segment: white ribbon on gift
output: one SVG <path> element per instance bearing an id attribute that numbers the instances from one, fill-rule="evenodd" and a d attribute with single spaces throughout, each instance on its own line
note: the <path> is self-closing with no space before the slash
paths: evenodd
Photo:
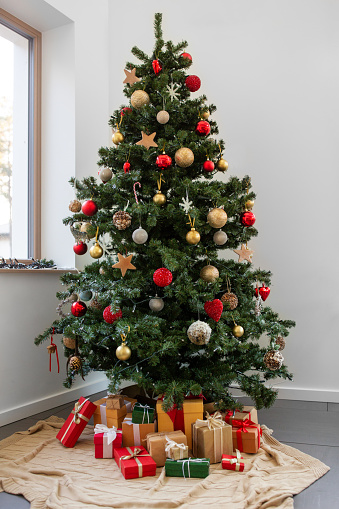
<path id="1" fill-rule="evenodd" d="M 147 414 L 147 424 L 151 423 L 150 422 L 149 410 L 152 408 L 148 405 L 143 405 L 139 403 L 137 403 L 138 407 L 144 409 L 142 423 L 143 425 L 145 422 L 145 414 Z M 135 406 L 134 407 L 135 409 Z"/>
<path id="2" fill-rule="evenodd" d="M 178 462 L 182 462 L 182 468 L 183 476 L 186 480 L 185 471 L 185 464 L 187 461 L 188 465 L 188 475 L 189 479 L 191 477 L 190 468 L 190 462 L 193 463 L 207 462 L 208 464 L 208 460 L 205 458 L 189 458 L 187 459 L 177 460 Z"/>
<path id="3" fill-rule="evenodd" d="M 107 439 L 107 443 L 108 445 L 112 443 L 115 439 L 117 435 L 117 428 L 114 426 L 110 428 L 103 424 L 96 424 L 94 431 L 95 434 L 100 433 L 104 433 Z"/>
<path id="4" fill-rule="evenodd" d="M 240 465 L 241 467 L 240 460 L 244 458 L 242 458 L 239 450 L 237 448 L 236 451 L 236 457 L 231 459 L 225 458 L 222 459 L 223 464 L 224 463 L 235 464 L 235 471 L 240 471 Z"/>
<path id="5" fill-rule="evenodd" d="M 184 443 L 177 443 L 169 438 L 165 435 L 165 438 L 167 442 L 165 448 L 166 457 L 169 458 L 171 458 L 171 450 L 174 448 L 178 448 L 180 449 L 179 453 L 180 455 L 180 459 L 183 459 L 184 457 L 184 453 L 187 447 Z"/>
<path id="6" fill-rule="evenodd" d="M 141 445 L 141 441 L 139 424 L 136 424 L 132 423 L 132 418 L 128 417 L 126 417 L 123 422 L 128 425 L 132 425 L 133 427 L 134 444 L 135 446 L 139 446 Z"/>

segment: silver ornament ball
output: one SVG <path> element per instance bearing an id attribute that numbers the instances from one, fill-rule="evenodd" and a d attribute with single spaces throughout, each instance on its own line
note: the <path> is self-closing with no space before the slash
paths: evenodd
<path id="1" fill-rule="evenodd" d="M 161 311 L 164 307 L 164 302 L 162 298 L 158 297 L 153 297 L 149 302 L 149 306 L 152 311 L 157 312 Z"/>
<path id="2" fill-rule="evenodd" d="M 138 229 L 133 232 L 132 237 L 133 241 L 137 244 L 143 244 L 147 241 L 148 237 L 148 234 L 143 228 L 139 227 Z"/>
<path id="3" fill-rule="evenodd" d="M 112 179 L 113 174 L 110 168 L 102 168 L 99 174 L 100 179 L 105 183 Z"/>
<path id="4" fill-rule="evenodd" d="M 80 300 L 85 301 L 89 301 L 91 300 L 93 295 L 91 291 L 89 290 L 85 290 L 81 292 L 79 296 Z"/>
<path id="5" fill-rule="evenodd" d="M 199 320 L 192 323 L 187 331 L 187 335 L 191 342 L 197 345 L 203 345 L 209 343 L 210 337 L 212 331 L 210 326 L 206 323 Z"/>
<path id="6" fill-rule="evenodd" d="M 227 241 L 228 238 L 226 233 L 224 231 L 220 230 L 213 235 L 213 241 L 214 241 L 216 245 L 224 245 Z"/>

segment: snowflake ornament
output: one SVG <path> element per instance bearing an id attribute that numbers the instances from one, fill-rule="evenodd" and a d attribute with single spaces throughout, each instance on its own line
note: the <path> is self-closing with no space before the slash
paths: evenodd
<path id="1" fill-rule="evenodd" d="M 188 214 L 188 213 L 192 207 L 193 206 L 193 202 L 191 201 L 189 201 L 188 194 L 186 191 L 186 198 L 182 198 L 182 203 L 179 203 L 179 206 L 182 207 L 185 213 Z"/>
<path id="2" fill-rule="evenodd" d="M 174 84 L 173 81 L 170 86 L 168 84 L 167 89 L 167 91 L 170 97 L 171 101 L 172 101 L 175 99 L 179 100 L 179 95 L 177 91 L 179 88 L 179 86 Z"/>

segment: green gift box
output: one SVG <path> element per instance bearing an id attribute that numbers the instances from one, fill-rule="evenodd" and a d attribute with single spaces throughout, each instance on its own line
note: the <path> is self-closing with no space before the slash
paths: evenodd
<path id="1" fill-rule="evenodd" d="M 146 424 L 153 423 L 154 419 L 155 409 L 151 407 L 148 405 L 143 405 L 139 403 L 135 403 L 132 414 L 132 423 L 135 424 Z"/>
<path id="2" fill-rule="evenodd" d="M 209 468 L 210 462 L 208 458 L 188 458 L 190 459 L 174 460 L 170 459 L 166 459 L 165 466 L 165 472 L 166 476 L 176 477 L 193 478 L 206 478 L 209 474 Z"/>

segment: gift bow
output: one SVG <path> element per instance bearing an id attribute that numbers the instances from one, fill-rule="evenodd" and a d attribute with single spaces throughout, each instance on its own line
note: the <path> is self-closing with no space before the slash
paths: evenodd
<path id="1" fill-rule="evenodd" d="M 73 420 L 75 424 L 79 424 L 81 418 L 88 421 L 90 420 L 86 418 L 86 417 L 79 413 L 82 408 L 84 405 L 88 400 L 89 399 L 85 399 L 80 405 L 78 400 L 77 403 L 76 401 L 74 408 L 71 413 L 75 414 L 74 415 Z"/>
<path id="2" fill-rule="evenodd" d="M 115 426 L 114 426 L 110 428 L 103 424 L 96 424 L 94 431 L 95 434 L 100 433 L 106 433 L 107 435 L 107 442 L 109 446 L 116 438 L 117 434 L 118 433 L 122 433 L 121 429 L 119 432 Z"/>
<path id="3" fill-rule="evenodd" d="M 262 435 L 262 430 L 260 426 L 252 421 L 248 419 L 243 420 L 245 421 L 237 420 L 233 420 L 232 422 L 232 426 L 238 429 L 236 430 L 237 436 L 237 441 L 239 449 L 242 450 L 241 432 L 248 433 L 248 428 L 251 428 L 258 429 L 258 445 L 260 448 L 260 438 Z"/>
<path id="4" fill-rule="evenodd" d="M 139 456 L 150 456 L 147 454 L 141 454 L 139 453 L 144 452 L 143 450 L 139 448 L 135 448 L 133 452 L 130 448 L 131 453 L 130 455 L 126 455 L 121 457 L 120 459 L 122 460 L 135 459 Z"/>
<path id="5" fill-rule="evenodd" d="M 243 459 L 240 454 L 240 452 L 237 448 L 236 451 L 236 457 L 232 458 L 233 459 L 223 458 L 222 460 L 223 462 L 227 462 L 232 465 L 233 464 L 235 463 L 235 471 L 239 471 L 241 465 L 240 460 Z"/>
<path id="6" fill-rule="evenodd" d="M 151 408 L 150 406 L 146 404 L 147 405 L 143 405 L 139 403 L 138 404 L 137 408 L 140 408 L 144 410 L 142 422 L 142 424 L 144 424 L 145 418 L 145 413 L 147 413 L 147 422 L 149 425 L 149 421 L 150 417 L 149 414 L 149 410 L 151 410 Z M 134 407 L 135 409 L 135 406 Z"/>
<path id="7" fill-rule="evenodd" d="M 165 437 L 165 438 L 167 441 L 165 448 L 165 452 L 167 452 L 171 450 L 172 448 L 177 447 L 183 450 L 185 450 L 187 446 L 183 443 L 177 443 L 166 436 Z"/>
<path id="8" fill-rule="evenodd" d="M 225 426 L 225 422 L 223 420 L 222 416 L 220 412 L 216 412 L 212 415 L 211 415 L 207 412 L 206 411 L 206 416 L 208 428 L 211 430 Z"/>

